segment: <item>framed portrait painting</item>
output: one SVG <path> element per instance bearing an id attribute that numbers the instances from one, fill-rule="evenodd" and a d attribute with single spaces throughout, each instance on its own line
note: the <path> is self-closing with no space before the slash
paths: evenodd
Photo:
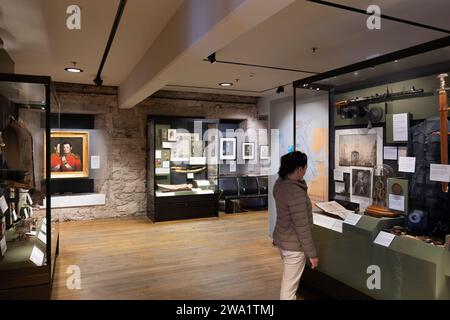
<path id="1" fill-rule="evenodd" d="M 51 144 L 52 150 L 50 150 L 51 174 L 51 178 L 70 178 L 89 177 L 89 132 L 85 131 L 51 131 Z M 46 166 L 45 156 L 46 152 L 44 143 L 44 176 L 45 178 Z M 44 142 L 45 140 L 45 133 L 44 135 Z"/>

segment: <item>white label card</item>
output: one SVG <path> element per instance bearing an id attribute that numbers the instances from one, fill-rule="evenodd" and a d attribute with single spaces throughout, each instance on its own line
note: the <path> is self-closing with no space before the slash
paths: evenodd
<path id="1" fill-rule="evenodd" d="M 43 265 L 45 255 L 44 254 L 38 247 L 34 246 L 29 259 L 37 266 L 42 266 L 42 263 Z"/>
<path id="2" fill-rule="evenodd" d="M 337 181 L 343 181 L 344 179 L 344 174 L 343 170 L 339 169 L 334 169 L 334 180 Z"/>
<path id="3" fill-rule="evenodd" d="M 8 209 L 8 205 L 4 196 L 3 195 L 0 199 L 0 207 L 3 213 L 4 214 Z"/>
<path id="4" fill-rule="evenodd" d="M 446 182 L 450 182 L 450 165 L 431 164 L 430 171 L 430 180 L 433 181 Z"/>
<path id="5" fill-rule="evenodd" d="M 393 234 L 382 231 L 381 231 L 376 238 L 375 237 L 374 243 L 385 247 L 389 247 L 394 239 L 395 237 L 395 235 Z"/>
<path id="6" fill-rule="evenodd" d="M 236 162 L 234 161 L 230 163 L 230 172 L 236 172 Z"/>
<path id="7" fill-rule="evenodd" d="M 415 168 L 416 158 L 414 157 L 399 157 L 398 163 L 399 165 L 399 172 L 402 172 L 415 173 Z"/>
<path id="8" fill-rule="evenodd" d="M 194 173 L 187 173 L 187 179 L 194 179 Z"/>
<path id="9" fill-rule="evenodd" d="M 174 143 L 170 142 L 163 142 L 162 147 L 165 149 L 170 149 L 174 147 Z"/>
<path id="10" fill-rule="evenodd" d="M 5 236 L 3 236 L 0 241 L 0 244 L 1 256 L 4 256 L 7 250 L 7 247 L 6 240 Z"/>
<path id="11" fill-rule="evenodd" d="M 408 141 L 408 115 L 407 113 L 404 113 L 400 114 L 394 114 L 393 117 L 393 140 L 396 141 Z"/>
<path id="12" fill-rule="evenodd" d="M 162 155 L 162 151 L 160 150 L 155 150 L 155 159 L 161 159 Z"/>
<path id="13" fill-rule="evenodd" d="M 42 241 L 45 245 L 47 240 L 46 234 L 42 233 L 44 232 L 39 232 L 38 237 L 39 240 Z"/>
<path id="14" fill-rule="evenodd" d="M 170 168 L 170 161 L 163 161 L 163 165 L 162 163 L 163 168 Z"/>
<path id="15" fill-rule="evenodd" d="M 398 151 L 397 147 L 393 147 L 385 146 L 384 149 L 384 159 L 389 160 L 397 160 L 398 152 Z"/>
<path id="16" fill-rule="evenodd" d="M 344 222 L 344 223 L 355 226 L 359 221 L 361 219 L 362 215 L 351 213 L 350 212 L 347 216 L 347 217 Z"/>
<path id="17" fill-rule="evenodd" d="M 389 194 L 389 208 L 395 210 L 404 212 L 405 210 L 405 198 L 404 196 Z"/>
<path id="18" fill-rule="evenodd" d="M 91 156 L 91 169 L 100 169 L 100 156 Z"/>
<path id="19" fill-rule="evenodd" d="M 336 221 L 334 225 L 333 224 L 332 230 L 340 233 L 343 233 L 343 222 L 345 221 L 337 220 Z"/>

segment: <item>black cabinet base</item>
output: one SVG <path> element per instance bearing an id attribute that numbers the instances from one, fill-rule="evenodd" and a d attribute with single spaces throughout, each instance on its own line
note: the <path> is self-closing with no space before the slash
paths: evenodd
<path id="1" fill-rule="evenodd" d="M 170 221 L 177 220 L 213 217 L 218 217 L 218 200 L 216 195 L 195 195 L 193 196 L 165 197 L 152 197 L 149 204 L 148 209 L 147 216 L 154 222 Z"/>

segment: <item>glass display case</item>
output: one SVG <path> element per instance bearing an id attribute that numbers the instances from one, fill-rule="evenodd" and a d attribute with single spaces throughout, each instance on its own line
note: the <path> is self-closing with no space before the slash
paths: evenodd
<path id="1" fill-rule="evenodd" d="M 0 74 L 0 238 L 1 245 L 0 268 L 0 299 L 49 298 L 55 259 L 58 248 L 58 232 L 52 222 L 49 189 L 49 168 L 50 159 L 49 136 L 50 128 L 48 124 L 50 113 L 50 77 Z M 21 117 L 21 112 L 24 108 L 35 114 L 34 121 Z M 32 135 L 33 128 L 39 128 L 42 134 Z M 46 146 L 47 153 L 36 152 Z M 43 163 L 47 163 L 45 172 Z M 43 159 L 37 158 L 42 155 Z"/>
<path id="2" fill-rule="evenodd" d="M 158 118 L 149 118 L 148 125 L 148 168 L 147 172 L 148 188 L 148 216 L 153 221 L 161 221 L 218 216 L 217 205 L 218 189 L 219 135 L 218 120 L 186 118 Z"/>

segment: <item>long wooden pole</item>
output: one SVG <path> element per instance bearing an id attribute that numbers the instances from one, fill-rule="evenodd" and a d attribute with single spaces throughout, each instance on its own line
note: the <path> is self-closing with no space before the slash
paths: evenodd
<path id="1" fill-rule="evenodd" d="M 448 74 L 441 74 L 437 77 L 440 79 L 439 98 L 440 125 L 440 140 L 441 164 L 448 165 L 448 111 L 449 109 L 447 97 L 447 89 L 445 86 L 445 78 L 448 77 Z M 444 192 L 448 192 L 448 182 L 442 182 L 442 189 Z"/>

